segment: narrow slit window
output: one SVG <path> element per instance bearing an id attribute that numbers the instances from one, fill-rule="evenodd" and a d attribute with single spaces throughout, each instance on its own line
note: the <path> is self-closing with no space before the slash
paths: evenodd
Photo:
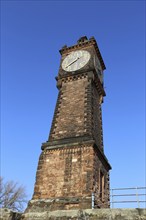
<path id="1" fill-rule="evenodd" d="M 104 175 L 102 171 L 100 171 L 100 199 L 103 200 L 104 198 Z"/>

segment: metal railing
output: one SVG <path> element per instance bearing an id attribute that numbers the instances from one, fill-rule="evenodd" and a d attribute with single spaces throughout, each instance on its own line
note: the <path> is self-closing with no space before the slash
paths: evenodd
<path id="1" fill-rule="evenodd" d="M 135 187 L 131 188 L 118 188 L 110 189 L 110 200 L 111 208 L 122 208 L 126 206 L 127 207 L 131 208 L 132 204 L 135 204 L 135 208 L 141 208 L 140 206 L 144 207 L 142 208 L 146 207 L 146 187 Z M 142 204 L 144 205 L 139 205 Z M 125 204 L 127 205 L 124 205 Z"/>

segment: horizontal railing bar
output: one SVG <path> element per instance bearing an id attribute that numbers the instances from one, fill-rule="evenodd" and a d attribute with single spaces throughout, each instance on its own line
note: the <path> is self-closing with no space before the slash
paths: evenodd
<path id="1" fill-rule="evenodd" d="M 132 188 L 116 188 L 110 189 L 111 191 L 116 190 L 128 190 L 131 189 L 129 190 L 134 189 L 146 189 L 146 187 L 134 187 Z"/>
<path id="2" fill-rule="evenodd" d="M 127 207 L 129 205 L 127 204 L 137 203 L 137 206 L 140 207 L 140 203 L 146 203 L 145 196 L 146 198 L 146 187 L 128 187 L 130 188 L 126 187 L 128 188 L 116 188 L 110 189 L 110 203 L 113 209 L 114 203 L 116 207 L 116 204 L 125 203 Z M 119 198 L 119 202 L 118 200 Z"/>
<path id="3" fill-rule="evenodd" d="M 143 203 L 144 202 L 145 204 L 146 201 L 111 201 L 113 202 L 109 202 L 113 204 L 114 203 L 133 203 L 131 202 L 135 203 L 139 202 Z"/>
<path id="4" fill-rule="evenodd" d="M 146 195 L 146 194 L 114 194 L 109 196 L 112 196 L 110 197 L 123 196 L 138 196 L 136 195 L 141 196 L 142 196 Z"/>

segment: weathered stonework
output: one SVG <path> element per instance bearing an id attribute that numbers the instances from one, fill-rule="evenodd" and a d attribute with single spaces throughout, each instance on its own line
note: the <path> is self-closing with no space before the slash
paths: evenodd
<path id="1" fill-rule="evenodd" d="M 86 94 L 86 88 L 88 85 L 87 75 L 84 79 L 84 77 L 79 78 L 75 80 L 72 80 L 68 82 L 62 82 L 62 87 L 60 88 L 58 104 L 57 103 L 57 108 L 55 113 L 53 122 L 50 135 L 49 141 L 66 138 L 74 137 L 79 136 L 83 136 L 86 132 L 86 120 L 85 115 L 86 113 L 84 111 L 86 107 L 86 99 L 87 101 Z"/>
<path id="2" fill-rule="evenodd" d="M 0 212 L 0 220 L 146 220 L 146 209 L 98 209 L 72 210 L 64 210 L 50 211 L 45 209 L 44 212 L 39 212 L 39 209 L 35 209 L 34 212 L 30 212 L 23 214 L 17 213 L 13 213 L 12 211 L 5 209 L 1 209 Z"/>
<path id="3" fill-rule="evenodd" d="M 33 199 L 34 201 L 40 199 L 50 199 L 50 210 L 63 209 L 91 208 L 92 203 L 91 198 L 92 193 L 94 193 L 95 201 L 95 207 L 97 203 L 99 207 L 109 207 L 109 194 L 106 192 L 109 191 L 108 174 L 108 167 L 102 168 L 104 167 L 98 156 L 98 152 L 96 151 L 96 147 L 93 143 L 89 144 L 86 143 L 78 145 L 63 147 L 56 149 L 45 149 L 42 153 L 40 157 L 37 172 L 37 179 L 34 192 Z M 105 177 L 105 186 L 104 199 L 99 198 L 99 188 L 98 181 L 100 173 L 101 169 Z M 27 207 L 30 208 L 30 206 Z"/>
<path id="4" fill-rule="evenodd" d="M 73 196 L 77 195 L 81 197 L 84 191 L 86 196 L 90 193 L 87 188 L 86 180 L 87 176 L 87 172 L 89 173 L 93 168 L 93 151 L 92 146 L 88 145 L 79 145 L 81 146 L 76 146 L 57 149 L 51 149 L 53 150 L 46 149 L 43 151 L 39 161 L 37 176 L 38 184 L 36 183 L 33 199 L 37 199 L 41 198 L 45 199 L 49 198 L 64 197 Z M 90 177 L 89 181 L 93 180 Z M 52 169 L 47 169 L 50 167 Z M 83 175 L 79 175 L 82 173 Z"/>
<path id="5" fill-rule="evenodd" d="M 39 213 L 27 213 L 24 220 L 68 220 L 146 220 L 146 210 L 144 209 L 101 209 L 95 210 L 91 209 L 88 209 L 84 210 L 65 210 L 59 211 L 61 210 L 49 212 L 45 212 L 40 215 Z"/>
<path id="6" fill-rule="evenodd" d="M 21 220 L 22 214 L 22 213 L 15 212 L 9 209 L 5 208 L 0 208 L 0 220 Z"/>

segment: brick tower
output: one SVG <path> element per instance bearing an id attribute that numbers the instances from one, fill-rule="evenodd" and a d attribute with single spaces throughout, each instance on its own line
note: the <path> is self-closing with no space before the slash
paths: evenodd
<path id="1" fill-rule="evenodd" d="M 75 45 L 69 47 L 65 46 L 60 50 L 61 60 L 58 75 L 56 78 L 59 92 L 56 106 L 48 141 L 42 144 L 42 152 L 40 156 L 37 170 L 35 187 L 33 197 L 29 204 L 30 209 L 34 206 L 49 208 L 49 210 L 67 209 L 104 208 L 109 208 L 109 171 L 111 167 L 104 153 L 103 143 L 102 116 L 101 107 L 105 93 L 103 85 L 103 73 L 105 66 L 95 39 L 92 36 L 88 41 L 87 37 L 81 37 Z"/>

